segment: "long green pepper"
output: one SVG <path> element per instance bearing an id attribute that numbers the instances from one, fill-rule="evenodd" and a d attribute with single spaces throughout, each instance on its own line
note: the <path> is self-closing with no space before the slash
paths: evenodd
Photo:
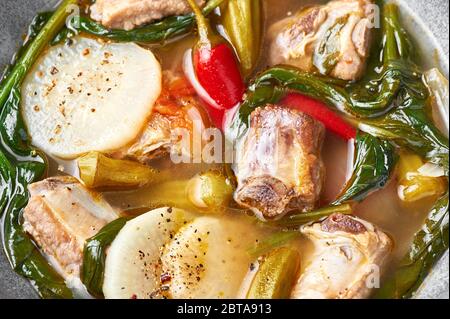
<path id="1" fill-rule="evenodd" d="M 359 135 L 356 145 L 357 156 L 352 179 L 344 192 L 334 204 L 340 204 L 347 201 L 361 200 L 372 191 L 381 187 L 395 167 L 395 145 L 407 148 L 443 169 L 447 178 L 449 169 L 449 141 L 436 127 L 427 112 L 429 93 L 422 79 L 422 72 L 413 61 L 411 45 L 408 36 L 399 23 L 398 8 L 395 4 L 386 4 L 384 7 L 382 52 L 378 67 L 381 71 L 366 82 L 342 85 L 337 81 L 331 81 L 323 77 L 307 73 L 294 68 L 283 66 L 274 67 L 260 74 L 253 82 L 241 107 L 234 118 L 226 135 L 237 140 L 248 130 L 250 114 L 257 108 L 262 107 L 269 103 L 278 103 L 288 92 L 297 92 L 318 99 L 343 114 L 361 130 L 369 135 Z M 448 248 L 449 197 L 448 193 L 438 200 L 430 212 L 424 226 L 415 236 L 408 253 L 404 258 L 399 268 L 375 296 L 381 298 L 407 298 L 411 297 L 434 265 Z"/>

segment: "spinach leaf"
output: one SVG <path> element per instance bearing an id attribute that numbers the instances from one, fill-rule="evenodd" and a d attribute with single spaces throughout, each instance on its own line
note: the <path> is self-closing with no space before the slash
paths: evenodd
<path id="1" fill-rule="evenodd" d="M 97 297 L 103 297 L 102 286 L 103 288 L 105 262 L 106 258 L 106 249 L 113 241 L 122 228 L 124 227 L 128 219 L 124 218 L 120 218 L 107 225 L 99 231 L 99 233 L 87 240 L 84 248 L 82 272 L 81 273 L 81 278 L 86 287 L 91 294 Z"/>
<path id="2" fill-rule="evenodd" d="M 376 293 L 375 298 L 381 299 L 404 298 L 409 298 L 413 296 L 415 291 L 418 289 L 435 264 L 448 249 L 449 245 L 449 197 L 448 193 L 437 201 L 429 214 L 425 224 L 419 232 L 415 235 L 414 240 L 408 252 L 403 259 L 395 272 L 383 285 L 380 290 Z"/>
<path id="3" fill-rule="evenodd" d="M 376 189 L 386 181 L 386 177 L 394 165 L 393 144 L 407 148 L 432 163 L 439 165 L 449 177 L 449 141 L 436 127 L 427 111 L 429 94 L 423 81 L 421 71 L 413 61 L 413 51 L 408 35 L 399 23 L 398 8 L 394 3 L 384 5 L 382 48 L 373 55 L 381 58 L 372 75 L 366 82 L 342 84 L 328 80 L 323 77 L 306 73 L 291 67 L 282 66 L 274 67 L 262 73 L 256 78 L 239 110 L 234 117 L 227 133 L 228 138 L 239 139 L 249 127 L 249 117 L 252 111 L 269 103 L 277 103 L 288 91 L 294 91 L 317 99 L 344 114 L 361 130 L 378 139 L 368 138 L 364 143 L 360 139 L 355 173 L 362 176 L 354 175 L 346 192 L 336 203 L 348 200 L 360 200 L 371 191 Z M 448 248 L 448 234 L 449 210 L 447 194 L 438 201 L 426 220 L 423 229 L 416 234 L 412 245 L 400 268 L 396 272 L 394 278 L 380 290 L 379 296 L 393 298 L 408 298 L 421 284 L 431 268 Z M 385 159 L 381 156 L 386 150 Z M 364 156 L 372 152 L 373 156 Z"/>
<path id="4" fill-rule="evenodd" d="M 45 156 L 31 148 L 27 138 L 26 131 L 19 112 L 18 105 L 20 105 L 20 90 L 15 86 L 11 92 L 10 98 L 3 104 L 0 115 L 0 122 L 2 126 L 0 130 L 1 136 L 0 151 L 1 191 L 2 195 L 1 208 L 4 247 L 10 262 L 14 270 L 31 281 L 36 288 L 40 296 L 44 298 L 70 298 L 72 294 L 65 284 L 63 279 L 56 273 L 48 262 L 41 254 L 28 235 L 22 229 L 22 218 L 23 208 L 27 205 L 29 197 L 27 186 L 43 177 L 47 168 L 47 164 Z"/>
<path id="5" fill-rule="evenodd" d="M 358 134 L 356 141 L 356 155 L 354 163 L 354 167 L 352 177 L 343 193 L 333 204 L 337 205 L 350 200 L 360 201 L 367 197 L 370 193 L 384 187 L 388 181 L 395 167 L 396 161 L 396 155 L 394 146 L 390 142 L 380 139 L 368 134 Z"/>
<path id="6" fill-rule="evenodd" d="M 131 30 L 109 29 L 97 22 L 86 16 L 77 17 L 70 20 L 68 26 L 62 30 L 53 40 L 52 44 L 57 44 L 81 32 L 118 42 L 131 42 L 148 43 L 163 44 L 167 41 L 190 33 L 195 25 L 195 18 L 193 13 L 184 15 L 167 17 L 157 22 Z M 225 0 L 210 0 L 203 10 L 204 15 L 208 15 L 218 7 Z"/>
<path id="7" fill-rule="evenodd" d="M 29 197 L 27 189 L 28 185 L 41 179 L 45 174 L 47 167 L 47 161 L 45 156 L 31 146 L 19 109 L 21 96 L 20 91 L 20 86 L 25 76 L 47 44 L 51 41 L 63 25 L 70 12 L 69 7 L 76 4 L 77 0 L 65 0 L 52 16 L 46 13 L 36 17 L 29 29 L 29 33 L 22 48 L 15 58 L 14 64 L 8 71 L 0 86 L 0 175 L 1 187 L 0 216 L 2 216 L 3 240 L 5 251 L 14 270 L 31 281 L 36 288 L 40 296 L 44 298 L 72 298 L 72 292 L 67 288 L 63 279 L 41 254 L 28 235 L 23 231 L 22 224 L 23 209 L 27 205 Z"/>

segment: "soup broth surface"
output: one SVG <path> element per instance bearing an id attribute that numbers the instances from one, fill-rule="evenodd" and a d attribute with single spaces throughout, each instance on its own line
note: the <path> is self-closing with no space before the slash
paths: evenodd
<path id="1" fill-rule="evenodd" d="M 397 178 L 395 175 L 385 188 L 371 195 L 361 203 L 356 206 L 354 211 L 357 216 L 372 223 L 389 234 L 395 243 L 390 269 L 393 270 L 410 245 L 413 237 L 423 224 L 428 212 L 433 205 L 433 201 L 417 205 L 406 206 L 399 198 L 397 192 Z M 326 167 L 326 180 L 321 202 L 325 205 L 334 199 L 342 190 L 349 175 L 349 170 L 353 161 L 353 154 L 349 149 L 348 143 L 328 132 L 323 148 L 323 157 Z M 147 199 L 153 190 L 154 186 L 128 191 L 103 192 L 107 201 L 128 215 L 144 213 L 154 208 L 149 205 Z M 239 249 L 250 248 L 273 234 L 276 230 L 259 222 L 254 217 L 246 216 L 231 209 L 215 216 L 225 221 L 241 222 L 243 228 L 251 229 Z M 192 35 L 160 48 L 151 47 L 153 51 L 160 61 L 164 70 L 182 73 L 182 66 L 184 53 L 194 45 L 196 37 Z M 265 0 L 266 14 L 265 31 L 274 23 L 293 14 L 304 7 L 327 1 L 302 0 Z M 168 157 L 154 162 L 155 167 L 170 171 L 167 180 L 187 180 L 199 173 L 217 167 L 217 165 L 199 164 L 173 164 Z M 301 237 L 288 244 L 300 252 L 302 258 L 302 268 L 307 266 L 311 250 L 310 243 Z M 77 175 L 76 164 L 72 162 L 51 161 L 50 175 L 61 174 L 61 164 L 65 173 Z M 259 64 L 258 72 L 264 70 L 268 64 L 268 57 L 263 54 Z M 266 36 L 263 51 L 266 55 L 268 51 L 268 42 Z M 248 268 L 253 261 L 250 257 L 242 267 Z"/>

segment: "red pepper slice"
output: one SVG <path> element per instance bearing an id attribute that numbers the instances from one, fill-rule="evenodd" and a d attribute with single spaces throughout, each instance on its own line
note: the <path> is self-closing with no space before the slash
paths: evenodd
<path id="1" fill-rule="evenodd" d="M 208 104 L 208 111 L 213 122 L 218 127 L 222 127 L 223 119 L 226 111 L 237 105 L 242 99 L 245 92 L 245 87 L 234 51 L 226 41 L 212 31 L 206 19 L 202 14 L 195 0 L 188 0 L 196 16 L 199 35 L 199 40 L 193 51 L 193 64 L 197 79 L 200 84 L 206 92 L 217 105 L 216 107 Z"/>
<path id="2" fill-rule="evenodd" d="M 242 78 L 234 53 L 226 43 L 221 43 L 211 48 L 203 46 L 198 48 L 194 54 L 194 65 L 199 83 L 203 86 L 212 99 L 222 108 L 226 110 L 236 106 L 242 99 L 245 89 Z"/>
<path id="3" fill-rule="evenodd" d="M 280 103 L 283 105 L 294 108 L 305 113 L 323 123 L 328 130 L 347 140 L 355 139 L 357 134 L 357 130 L 331 110 L 324 103 L 306 96 L 296 93 L 289 93 Z"/>

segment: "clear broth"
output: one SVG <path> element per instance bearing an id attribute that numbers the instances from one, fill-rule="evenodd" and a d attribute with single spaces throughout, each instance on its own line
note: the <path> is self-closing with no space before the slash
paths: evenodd
<path id="1" fill-rule="evenodd" d="M 433 203 L 432 201 L 416 206 L 404 206 L 397 194 L 396 177 L 395 175 L 385 189 L 378 191 L 356 206 L 355 211 L 356 215 L 374 224 L 385 231 L 391 236 L 395 243 L 390 269 L 392 271 L 401 258 L 407 251 L 414 235 L 421 227 Z M 331 134 L 327 134 L 323 149 L 323 156 L 327 173 L 326 183 L 321 202 L 327 203 L 334 199 L 342 190 L 349 174 L 349 165 L 353 160 L 348 143 Z M 170 70 L 178 73 L 182 73 L 182 61 L 184 53 L 194 45 L 195 36 L 189 36 L 161 48 L 151 48 L 160 59 L 163 70 Z M 143 188 L 138 190 L 123 192 L 104 192 L 104 196 L 112 205 L 125 212 L 136 211 L 142 212 L 146 211 L 146 196 L 151 192 L 151 188 Z M 283 0 L 281 6 L 279 0 L 265 0 L 266 8 L 270 8 L 270 14 L 266 14 L 266 29 L 274 23 L 296 12 L 301 8 L 326 1 L 303 0 Z M 188 179 L 211 168 L 210 165 L 202 164 L 198 165 L 190 164 L 174 165 L 169 159 L 155 162 L 155 166 L 168 168 L 173 172 L 169 179 L 177 180 Z M 255 231 L 248 234 L 251 240 L 246 239 L 246 242 L 257 242 L 274 233 L 275 230 L 255 222 L 254 218 L 238 216 L 232 210 L 217 217 L 228 220 L 240 220 L 244 223 L 251 223 Z M 302 257 L 302 266 L 306 267 L 311 247 L 306 240 L 300 238 L 290 244 L 298 250 Z M 65 173 L 77 174 L 72 162 L 51 162 L 50 175 L 60 174 L 57 168 L 62 164 L 65 168 Z M 260 61 L 259 71 L 263 70 L 268 64 L 268 57 L 263 55 Z M 266 48 L 268 43 L 266 38 Z"/>
<path id="2" fill-rule="evenodd" d="M 412 241 L 414 235 L 422 226 L 433 204 L 433 201 L 412 206 L 405 206 L 397 195 L 397 179 L 395 175 L 386 188 L 371 195 L 361 203 L 356 206 L 355 211 L 356 215 L 374 224 L 388 233 L 394 240 L 396 244 L 393 254 L 393 260 L 394 264 L 406 253 Z M 321 202 L 327 203 L 333 200 L 342 190 L 347 179 L 353 161 L 352 154 L 347 143 L 329 132 L 326 137 L 323 149 L 323 158 L 326 166 L 327 176 Z M 308 6 L 328 2 L 323 0 L 284 0 L 282 6 L 278 0 L 265 0 L 266 5 L 265 26 L 266 31 L 274 23 L 283 19 Z M 185 51 L 192 47 L 195 37 L 189 37 L 184 40 L 160 49 L 156 49 L 157 54 L 162 57 L 163 68 L 177 71 L 181 71 L 181 59 Z M 261 56 L 259 71 L 264 70 L 269 64 L 267 56 Z M 264 47 L 268 46 L 267 36 L 265 38 Z M 176 170 L 178 175 L 184 169 Z M 266 14 L 269 7 L 271 14 Z M 265 53 L 269 50 L 261 50 Z"/>

